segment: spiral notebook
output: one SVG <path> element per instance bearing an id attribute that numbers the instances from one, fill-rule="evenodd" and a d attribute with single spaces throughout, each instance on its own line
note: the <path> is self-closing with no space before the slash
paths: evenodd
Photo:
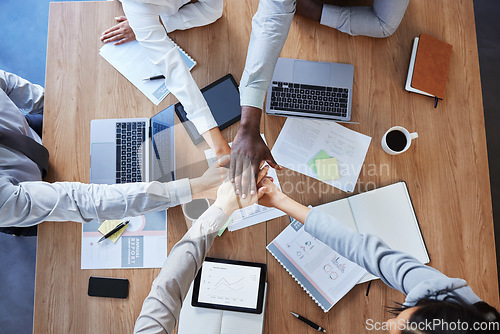
<path id="1" fill-rule="evenodd" d="M 344 258 L 325 244 L 304 231 L 304 225 L 291 217 L 292 222 L 266 247 L 269 251 L 296 281 L 326 313 L 346 294 L 351 290 L 366 272 L 363 268 Z"/>
<path id="2" fill-rule="evenodd" d="M 411 255 L 423 263 L 429 263 L 430 260 L 410 196 L 407 186 L 405 182 L 398 182 L 390 185 L 318 206 L 316 208 L 333 217 L 339 222 L 359 233 L 375 235 L 379 237 L 391 248 Z M 291 224 L 284 229 L 267 247 L 271 253 L 315 301 L 326 312 L 356 284 L 377 278 L 358 266 L 339 255 L 331 248 L 304 231 L 303 224 L 293 219 Z"/>
<path id="3" fill-rule="evenodd" d="M 128 80 L 156 105 L 157 105 L 170 93 L 165 84 L 165 80 L 144 80 L 144 79 L 162 74 L 157 67 L 149 58 L 145 50 L 141 46 L 138 41 L 132 41 L 119 45 L 114 45 L 111 43 L 106 44 L 100 49 L 99 54 L 124 76 Z M 196 61 L 191 57 L 180 47 L 173 41 L 173 40 L 169 39 L 178 49 L 185 63 L 190 70 L 196 65 Z"/>

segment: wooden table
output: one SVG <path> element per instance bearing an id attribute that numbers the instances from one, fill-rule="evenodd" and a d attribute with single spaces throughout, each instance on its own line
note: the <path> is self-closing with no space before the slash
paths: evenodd
<path id="1" fill-rule="evenodd" d="M 492 305 L 499 306 L 491 201 L 478 58 L 472 0 L 412 0 L 398 30 L 391 38 L 381 39 L 350 36 L 298 17 L 294 19 L 282 56 L 354 64 L 353 120 L 361 123 L 347 127 L 373 137 L 355 192 L 362 192 L 401 180 L 407 182 L 431 259 L 431 265 L 449 276 L 464 278 L 479 296 Z M 49 177 L 51 181 L 89 181 L 89 148 L 90 120 L 95 118 L 148 117 L 177 101 L 170 95 L 157 108 L 98 54 L 100 33 L 114 23 L 113 18 L 122 12 L 117 2 L 50 3 L 46 87 L 44 143 L 51 153 Z M 160 270 L 80 270 L 81 224 L 68 222 L 60 223 L 45 222 L 39 227 L 34 318 L 34 333 L 130 333 L 152 282 Z M 402 294 L 385 286 L 381 281 L 373 282 L 369 296 L 365 298 L 366 284 L 355 287 L 326 315 L 264 248 L 288 223 L 287 217 L 281 218 L 225 235 L 215 241 L 210 256 L 268 263 L 268 288 L 265 333 L 315 333 L 305 325 L 290 318 L 289 311 L 300 313 L 332 331 L 336 329 L 343 333 L 364 333 L 366 320 L 383 321 L 389 317 L 382 307 L 405 299 Z M 257 8 L 258 0 L 246 1 L 225 1 L 223 18 L 210 26 L 172 33 L 171 37 L 199 62 L 192 74 L 201 88 L 230 71 L 239 82 L 244 65 L 251 28 L 251 18 Z M 446 97 L 435 110 L 432 99 L 403 91 L 413 38 L 424 32 L 454 45 Z M 307 192 L 296 189 L 288 195 L 302 203 L 316 205 L 351 195 L 300 174 L 286 170 L 279 173 L 280 182 L 296 185 L 301 181 L 312 186 Z M 129 298 L 124 300 L 87 297 L 88 277 L 93 276 L 127 277 L 131 281 Z M 399 156 L 389 156 L 382 151 L 379 143 L 384 132 L 393 125 L 401 125 L 420 134 L 409 151 Z M 182 127 L 176 127 L 176 143 L 183 143 L 182 154 L 177 154 L 178 167 L 203 158 L 202 152 L 207 146 L 193 147 Z M 180 207 L 168 210 L 168 246 L 169 250 L 186 230 Z M 284 122 L 284 118 L 264 116 L 262 127 L 271 148 Z M 228 141 L 232 140 L 237 130 L 237 124 L 222 132 Z"/>

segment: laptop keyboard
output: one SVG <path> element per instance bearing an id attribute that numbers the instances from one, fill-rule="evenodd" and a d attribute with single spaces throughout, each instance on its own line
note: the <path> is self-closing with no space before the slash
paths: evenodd
<path id="1" fill-rule="evenodd" d="M 144 155 L 143 143 L 145 143 L 145 122 L 118 122 L 116 125 L 116 183 L 122 183 L 139 182 L 143 181 L 141 172 L 143 167 Z"/>
<path id="2" fill-rule="evenodd" d="M 326 114 L 339 117 L 347 117 L 348 92 L 350 91 L 346 88 L 318 86 L 292 83 L 272 81 L 271 109 L 276 110 L 289 111 L 293 111 L 305 113 L 317 113 Z"/>

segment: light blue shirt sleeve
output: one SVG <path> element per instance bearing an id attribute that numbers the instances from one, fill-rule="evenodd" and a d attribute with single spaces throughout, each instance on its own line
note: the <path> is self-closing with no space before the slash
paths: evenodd
<path id="1" fill-rule="evenodd" d="M 248 48 L 246 62 L 240 83 L 240 102 L 241 106 L 250 106 L 262 109 L 264 103 L 265 95 L 270 83 L 278 57 L 286 40 L 295 11 L 295 0 L 260 0 L 258 9 L 252 20 L 252 30 Z"/>
<path id="2" fill-rule="evenodd" d="M 359 35 L 382 38 L 392 35 L 398 27 L 403 17 L 410 0 L 374 0 L 372 7 L 362 6 L 345 6 L 323 5 L 322 14 L 320 24 L 328 26 L 337 29 L 340 31 L 354 36 Z"/>
<path id="3" fill-rule="evenodd" d="M 421 263 L 413 257 L 405 253 L 390 248 L 377 236 L 359 234 L 318 209 L 312 209 L 306 218 L 305 231 L 323 242 L 346 258 L 364 268 L 372 274 L 380 278 L 389 286 L 402 292 L 407 296 L 405 305 L 412 306 L 421 299 L 425 297 L 429 298 L 442 299 L 448 296 L 458 295 L 467 302 L 472 304 L 480 300 L 464 280 L 448 277 L 437 270 Z"/>
<path id="4" fill-rule="evenodd" d="M 7 176 L 0 176 L 0 226 L 31 226 L 46 221 L 71 221 L 85 223 L 93 220 L 120 219 L 129 216 L 137 216 L 150 212 L 163 210 L 182 203 L 191 201 L 191 190 L 188 178 L 167 183 L 154 182 L 148 183 L 135 183 L 111 185 L 89 184 L 74 182 L 60 182 L 50 183 L 41 181 L 23 182 L 18 182 L 15 178 Z"/>

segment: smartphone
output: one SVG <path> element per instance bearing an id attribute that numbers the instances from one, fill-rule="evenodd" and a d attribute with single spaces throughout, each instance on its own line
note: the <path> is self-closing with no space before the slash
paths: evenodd
<path id="1" fill-rule="evenodd" d="M 128 297 L 129 283 L 128 279 L 118 278 L 94 277 L 89 277 L 88 295 L 91 296 L 101 297 L 120 298 L 124 299 Z"/>

